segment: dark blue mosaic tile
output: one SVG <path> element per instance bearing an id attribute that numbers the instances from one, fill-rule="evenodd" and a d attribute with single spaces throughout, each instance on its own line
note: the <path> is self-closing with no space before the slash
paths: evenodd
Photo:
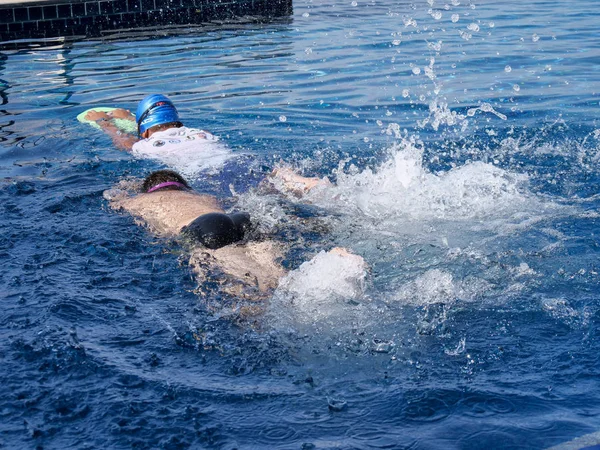
<path id="1" fill-rule="evenodd" d="M 62 4 L 57 6 L 57 11 L 59 19 L 60 18 L 71 18 L 72 16 L 71 4 Z"/>
<path id="2" fill-rule="evenodd" d="M 29 20 L 41 20 L 43 19 L 43 15 L 42 8 L 40 7 L 29 7 Z"/>
<path id="3" fill-rule="evenodd" d="M 111 2 L 113 6 L 113 9 L 114 13 L 122 13 L 127 12 L 127 0 L 115 0 Z"/>
<path id="4" fill-rule="evenodd" d="M 141 10 L 140 7 L 140 1 L 138 0 L 127 0 L 127 11 L 130 12 L 138 12 Z"/>
<path id="5" fill-rule="evenodd" d="M 141 0 L 142 8 L 143 11 L 149 11 L 156 10 L 155 4 L 154 0 Z"/>
<path id="6" fill-rule="evenodd" d="M 104 1 L 99 3 L 100 7 L 100 13 L 103 15 L 111 14 L 114 13 L 113 4 L 113 2 L 109 1 Z"/>
<path id="7" fill-rule="evenodd" d="M 88 2 L 85 4 L 86 10 L 86 15 L 88 16 L 92 16 L 99 15 L 100 11 L 99 2 Z"/>
<path id="8" fill-rule="evenodd" d="M 28 8 L 15 8 L 11 10 L 14 11 L 14 21 L 19 22 L 31 20 L 29 18 L 29 13 Z"/>
<path id="9" fill-rule="evenodd" d="M 76 3 L 71 5 L 73 18 L 74 17 L 80 17 L 85 15 L 86 14 L 85 9 L 85 4 L 83 3 Z"/>
<path id="10" fill-rule="evenodd" d="M 57 10 L 57 6 L 55 5 L 51 5 L 49 6 L 44 6 L 43 9 L 43 14 L 44 20 L 52 19 L 56 19 L 58 17 Z"/>
<path id="11" fill-rule="evenodd" d="M 14 12 L 13 14 L 14 9 L 12 8 L 8 8 L 4 9 L 0 9 L 0 23 L 4 24 L 9 23 L 14 21 Z"/>

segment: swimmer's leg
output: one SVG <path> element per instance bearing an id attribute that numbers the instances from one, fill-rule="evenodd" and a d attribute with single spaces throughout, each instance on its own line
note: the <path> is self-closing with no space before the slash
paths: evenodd
<path id="1" fill-rule="evenodd" d="M 218 291 L 235 298 L 235 308 L 241 316 L 253 316 L 258 315 L 264 311 L 264 302 L 271 294 L 277 286 L 281 277 L 285 275 L 285 271 L 279 262 L 283 255 L 282 247 L 274 242 L 252 242 L 245 244 L 230 245 L 217 249 L 197 248 L 193 250 L 190 259 L 190 264 L 196 276 L 200 293 L 204 285 L 216 284 Z"/>

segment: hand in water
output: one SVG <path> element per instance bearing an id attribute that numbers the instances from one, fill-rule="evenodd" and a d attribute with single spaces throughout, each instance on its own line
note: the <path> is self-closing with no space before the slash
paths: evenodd
<path id="1" fill-rule="evenodd" d="M 135 121 L 135 119 L 131 112 L 125 109 L 119 108 L 116 109 L 108 113 L 112 118 L 119 119 L 123 119 Z"/>
<path id="2" fill-rule="evenodd" d="M 271 179 L 280 181 L 284 190 L 291 192 L 298 196 L 301 196 L 318 186 L 327 186 L 331 185 L 330 181 L 326 178 L 310 177 L 304 177 L 296 173 L 292 170 L 288 168 L 279 168 L 274 170 L 270 175 Z"/>
<path id="3" fill-rule="evenodd" d="M 123 119 L 135 121 L 134 116 L 127 110 L 118 108 L 114 110 L 109 112 L 104 112 L 92 110 L 87 113 L 84 117 L 87 120 L 96 121 L 104 119 L 106 120 L 117 119 Z"/>
<path id="4" fill-rule="evenodd" d="M 104 119 L 109 121 L 112 117 L 107 114 L 108 113 L 92 110 L 91 110 L 83 117 L 87 120 L 96 121 Z"/>

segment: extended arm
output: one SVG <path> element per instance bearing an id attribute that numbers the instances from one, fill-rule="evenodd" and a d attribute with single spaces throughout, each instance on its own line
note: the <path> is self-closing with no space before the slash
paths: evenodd
<path id="1" fill-rule="evenodd" d="M 269 180 L 275 187 L 277 189 L 283 192 L 288 192 L 298 197 L 301 197 L 318 187 L 324 187 L 331 186 L 331 182 L 327 178 L 309 177 L 305 177 L 296 173 L 291 168 L 276 168 L 269 176 Z"/>
<path id="2" fill-rule="evenodd" d="M 91 111 L 86 114 L 85 119 L 95 121 L 105 133 L 109 135 L 117 148 L 127 151 L 131 151 L 132 147 L 138 140 L 137 138 L 127 133 L 121 131 L 113 122 L 114 119 L 120 119 L 129 120 L 135 122 L 135 117 L 128 111 L 124 109 L 116 109 L 108 113 L 97 111 Z"/>

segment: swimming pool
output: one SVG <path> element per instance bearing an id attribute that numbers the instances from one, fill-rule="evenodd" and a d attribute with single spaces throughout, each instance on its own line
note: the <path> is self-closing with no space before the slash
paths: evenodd
<path id="1" fill-rule="evenodd" d="M 296 1 L 292 21 L 189 32 L 155 39 L 83 41 L 64 46 L 5 52 L 0 61 L 2 86 L 0 259 L 3 297 L 0 443 L 8 448 L 480 448 L 547 448 L 599 430 L 598 333 L 600 318 L 597 223 L 600 137 L 600 76 L 597 9 L 591 0 L 487 3 L 376 1 L 320 2 Z M 187 124 L 211 130 L 245 161 L 193 180 L 197 189 L 225 197 L 237 192 L 236 203 L 257 213 L 278 238 L 290 238 L 286 264 L 293 269 L 322 249 L 343 245 L 363 256 L 371 268 L 363 296 L 354 301 L 309 296 L 320 277 L 300 279 L 296 303 L 277 291 L 259 325 L 241 326 L 207 308 L 220 300 L 215 290 L 201 298 L 181 246 L 153 237 L 128 216 L 109 210 L 102 193 L 126 177 L 142 177 L 160 165 L 118 152 L 107 138 L 75 121 L 76 114 L 95 105 L 133 107 L 149 91 L 171 95 Z M 307 174 L 328 176 L 337 183 L 303 207 L 293 199 L 254 195 L 255 181 L 282 160 Z M 319 305 L 319 316 L 310 309 L 311 300 Z"/>

